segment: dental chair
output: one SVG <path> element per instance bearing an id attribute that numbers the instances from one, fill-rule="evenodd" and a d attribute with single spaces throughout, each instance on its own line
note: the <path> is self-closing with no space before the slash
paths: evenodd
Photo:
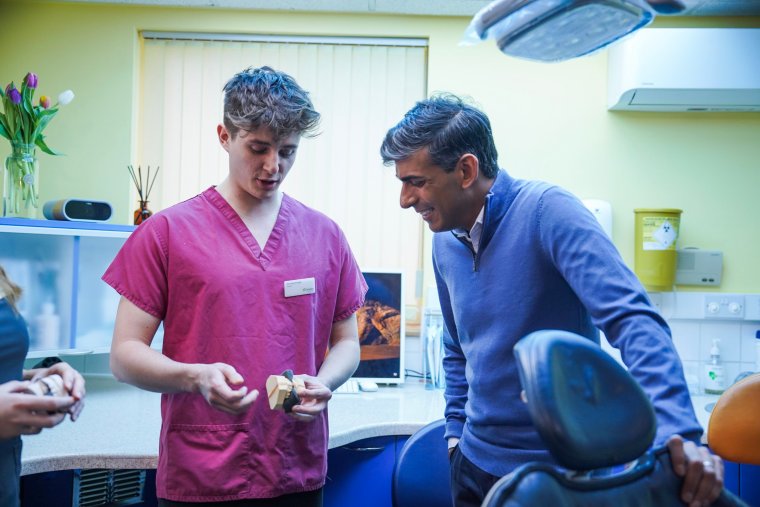
<path id="1" fill-rule="evenodd" d="M 743 379 L 729 387 L 719 398 L 712 410 L 708 426 L 708 440 L 711 450 L 722 458 L 736 463 L 760 465 L 760 373 L 756 373 Z"/>
<path id="2" fill-rule="evenodd" d="M 680 501 L 681 479 L 672 470 L 667 447 L 650 449 L 655 436 L 656 422 L 653 408 L 647 396 L 627 371 L 597 345 L 587 339 L 569 332 L 548 330 L 532 333 L 519 341 L 514 350 L 521 382 L 527 398 L 529 413 L 540 436 L 559 466 L 542 463 L 530 463 L 522 466 L 498 481 L 489 492 L 482 507 L 548 506 L 557 507 L 588 507 L 599 506 L 632 507 L 654 506 L 663 507 L 685 505 Z M 743 502 L 725 489 L 713 506 L 746 506 Z"/>
<path id="3" fill-rule="evenodd" d="M 445 419 L 440 419 L 432 422 L 416 431 L 407 441 L 400 452 L 395 464 L 392 479 L 392 507 L 452 507 L 449 464 L 447 446 L 444 438 L 445 428 Z"/>

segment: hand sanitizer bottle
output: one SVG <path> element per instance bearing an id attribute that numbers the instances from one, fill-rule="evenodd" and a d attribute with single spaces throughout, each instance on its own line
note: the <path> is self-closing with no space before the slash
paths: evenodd
<path id="1" fill-rule="evenodd" d="M 704 392 L 708 394 L 720 394 L 725 390 L 724 377 L 724 372 L 720 354 L 719 339 L 713 339 L 710 351 L 710 360 L 704 367 Z"/>

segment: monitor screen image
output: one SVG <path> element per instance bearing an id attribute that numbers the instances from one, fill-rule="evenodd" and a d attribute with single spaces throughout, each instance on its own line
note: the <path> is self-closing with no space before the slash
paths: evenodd
<path id="1" fill-rule="evenodd" d="M 361 357 L 360 364 L 352 378 L 359 380 L 369 380 L 379 383 L 393 384 L 404 382 L 404 325 L 403 277 L 401 272 L 364 271 L 363 274 L 368 285 L 368 290 L 364 304 L 357 312 Z"/>

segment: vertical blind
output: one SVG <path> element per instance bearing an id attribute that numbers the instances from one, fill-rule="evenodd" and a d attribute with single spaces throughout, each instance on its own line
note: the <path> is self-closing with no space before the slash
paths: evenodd
<path id="1" fill-rule="evenodd" d="M 319 137 L 301 140 L 295 164 L 282 186 L 284 192 L 334 219 L 344 231 L 362 270 L 398 270 L 404 272 L 407 308 L 419 302 L 416 284 L 422 265 L 422 223 L 415 213 L 399 208 L 400 185 L 392 167 L 383 167 L 378 150 L 387 129 L 394 125 L 413 104 L 426 96 L 426 46 L 423 41 L 360 39 L 343 40 L 311 38 L 305 39 L 237 40 L 231 37 L 183 36 L 144 33 L 139 98 L 137 161 L 143 168 L 160 166 L 160 172 L 150 196 L 150 207 L 154 212 L 186 199 L 223 180 L 228 172 L 227 154 L 217 142 L 216 127 L 222 118 L 222 89 L 228 78 L 248 67 L 269 66 L 292 75 L 309 93 L 316 108 L 322 115 Z"/>

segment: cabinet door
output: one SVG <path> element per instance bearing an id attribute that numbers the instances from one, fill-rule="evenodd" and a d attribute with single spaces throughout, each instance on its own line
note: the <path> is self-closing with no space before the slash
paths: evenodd
<path id="1" fill-rule="evenodd" d="M 23 289 L 24 293 L 19 303 L 19 310 L 29 325 L 30 337 L 29 358 L 43 357 L 64 350 L 71 354 L 75 348 L 82 352 L 109 352 L 110 344 L 119 296 L 101 280 L 101 276 L 135 227 L 128 226 L 73 222 L 0 218 L 0 263 L 13 281 Z"/>
<path id="2" fill-rule="evenodd" d="M 735 463 L 728 461 L 724 461 L 724 488 L 738 496 L 740 496 L 739 473 L 739 465 Z"/>
<path id="3" fill-rule="evenodd" d="M 101 277 L 127 239 L 120 237 L 103 237 L 83 236 L 79 238 L 76 286 L 76 306 L 74 314 L 76 319 L 75 348 L 107 353 L 110 347 L 117 308 L 120 297 L 115 290 L 102 281 Z"/>
<path id="4" fill-rule="evenodd" d="M 73 502 L 73 495 L 74 473 L 73 469 L 65 471 L 48 472 L 22 476 L 20 484 L 21 507 L 37 507 L 41 506 L 50 507 L 71 507 Z"/>
<path id="5" fill-rule="evenodd" d="M 347 507 L 351 506 L 374 507 L 391 507 L 391 482 L 396 452 L 396 437 L 387 436 L 361 440 L 344 446 L 331 449 L 328 454 L 328 468 L 326 485 L 324 491 L 324 507 Z"/>
<path id="6" fill-rule="evenodd" d="M 755 506 L 760 506 L 760 466 L 743 464 L 739 466 L 739 486 L 740 496 L 748 505 Z"/>
<path id="7" fill-rule="evenodd" d="M 88 505 L 129 505 L 135 507 L 156 507 L 155 470 L 146 470 L 142 493 L 130 483 L 119 484 L 118 478 L 111 474 L 108 482 L 91 479 L 85 493 L 81 481 L 78 487 L 76 477 L 81 471 L 69 470 L 26 475 L 21 477 L 21 507 L 78 507 Z M 110 471 L 116 475 L 129 471 L 124 470 Z"/>
<path id="8" fill-rule="evenodd" d="M 13 282 L 22 288 L 23 294 L 18 304 L 19 310 L 29 326 L 30 336 L 30 352 L 69 348 L 71 344 L 71 312 L 74 289 L 73 276 L 75 238 L 71 236 L 30 233 L 21 233 L 0 231 L 0 264 Z M 45 356 L 42 351 L 37 356 Z"/>

